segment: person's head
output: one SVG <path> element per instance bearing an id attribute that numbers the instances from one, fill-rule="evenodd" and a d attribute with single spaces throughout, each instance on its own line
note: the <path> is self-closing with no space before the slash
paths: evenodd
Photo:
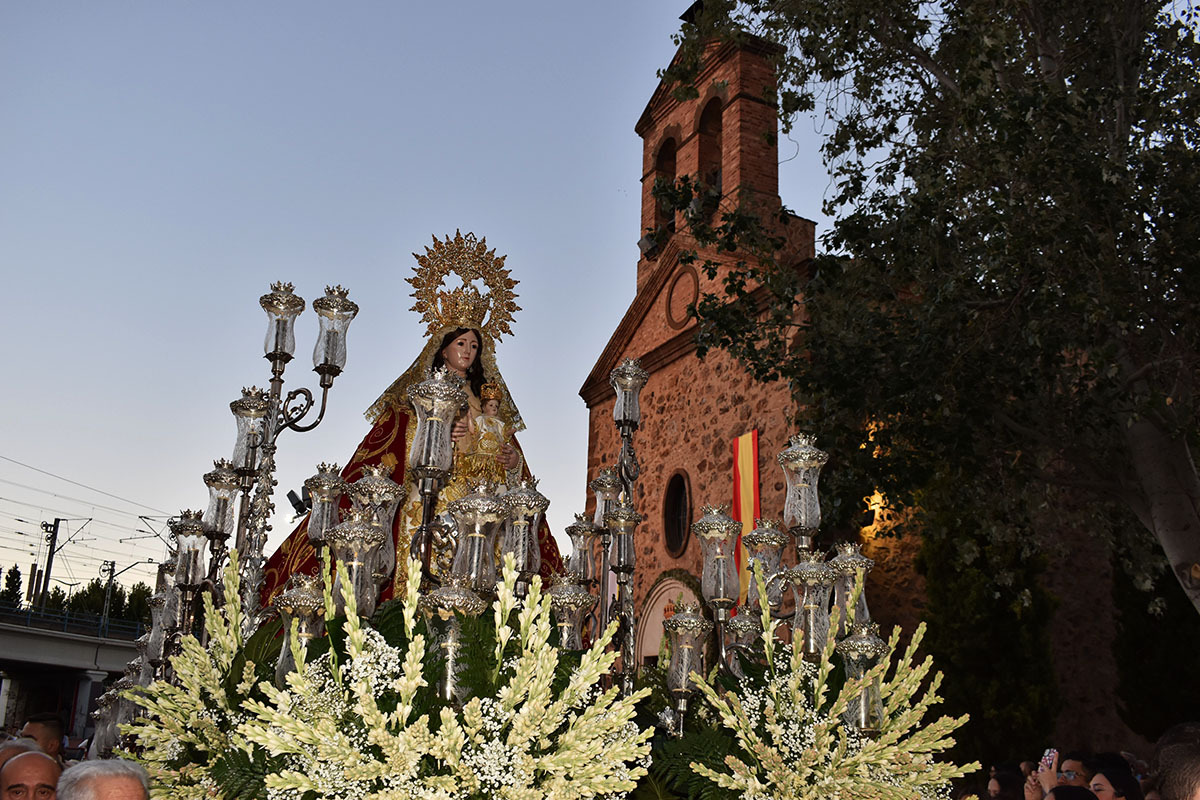
<path id="1" fill-rule="evenodd" d="M 58 783 L 58 800 L 148 800 L 149 793 L 147 772 L 138 763 L 121 759 L 107 759 L 81 762 L 63 771 Z"/>
<path id="2" fill-rule="evenodd" d="M 1067 784 L 1061 784 L 1051 788 L 1051 789 L 1046 795 L 1046 800 L 1097 800 L 1096 796 L 1089 788 Z"/>
<path id="3" fill-rule="evenodd" d="M 37 743 L 31 739 L 14 739 L 0 743 L 0 767 L 10 759 L 25 752 L 42 752 Z"/>
<path id="4" fill-rule="evenodd" d="M 20 732 L 20 736 L 34 740 L 45 754 L 55 758 L 59 757 L 61 753 L 64 727 L 60 717 L 52 712 L 36 714 L 29 717 Z"/>
<path id="5" fill-rule="evenodd" d="M 1129 767 L 1114 763 L 1108 763 L 1098 767 L 1089 782 L 1089 789 L 1101 800 L 1143 800 L 1143 794 L 1139 784 Z"/>
<path id="6" fill-rule="evenodd" d="M 479 397 L 485 381 L 482 365 L 479 358 L 483 340 L 478 331 L 470 328 L 458 328 L 446 334 L 433 358 L 432 366 L 434 370 L 444 366 L 461 375 L 465 376 L 474 394 Z"/>
<path id="7" fill-rule="evenodd" d="M 42 752 L 26 752 L 15 756 L 7 761 L 0 769 L 0 800 L 56 800 L 56 785 L 62 770 L 55 759 Z"/>
<path id="8" fill-rule="evenodd" d="M 1020 774 L 1000 766 L 990 778 L 987 785 L 987 792 L 990 798 L 998 800 L 1022 800 L 1024 779 Z"/>
<path id="9" fill-rule="evenodd" d="M 1163 747 L 1161 739 L 1156 755 L 1159 770 L 1157 777 L 1158 789 L 1162 800 L 1200 800 L 1200 742 L 1184 741 Z"/>
<path id="10" fill-rule="evenodd" d="M 484 383 L 481 388 L 479 394 L 481 401 L 481 408 L 484 414 L 490 416 L 496 416 L 499 412 L 500 405 L 503 395 L 503 389 L 498 383 Z"/>
<path id="11" fill-rule="evenodd" d="M 474 329 L 460 328 L 452 331 L 444 337 L 434 362 L 435 367 L 443 365 L 464 376 L 473 364 L 477 363 L 481 342 L 479 334 Z"/>
<path id="12" fill-rule="evenodd" d="M 1067 785 L 1087 788 L 1094 771 L 1086 765 L 1087 754 L 1076 752 L 1064 754 L 1059 761 L 1058 785 Z"/>

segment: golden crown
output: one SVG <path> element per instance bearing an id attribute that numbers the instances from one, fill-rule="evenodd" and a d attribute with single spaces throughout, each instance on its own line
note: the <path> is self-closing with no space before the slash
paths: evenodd
<path id="1" fill-rule="evenodd" d="M 503 398 L 503 392 L 500 386 L 494 383 L 486 383 L 482 385 L 480 395 L 481 401 L 485 402 L 489 400 L 501 401 Z"/>
<path id="2" fill-rule="evenodd" d="M 430 335 L 457 327 L 474 328 L 495 340 L 504 334 L 512 334 L 510 324 L 514 312 L 521 310 L 515 303 L 516 294 L 512 290 L 519 282 L 511 279 L 509 270 L 504 267 L 505 256 L 498 256 L 486 247 L 486 239 L 477 239 L 472 232 L 464 235 L 457 231 L 453 238 L 447 236 L 444 241 L 433 236 L 433 247 L 427 247 L 424 255 L 413 253 L 418 264 L 412 277 L 406 280 L 414 287 L 413 297 L 417 301 L 411 309 L 421 314 Z M 452 272 L 462 280 L 463 285 L 451 290 L 442 289 L 445 279 Z M 481 280 L 488 291 L 484 295 L 472 284 Z"/>

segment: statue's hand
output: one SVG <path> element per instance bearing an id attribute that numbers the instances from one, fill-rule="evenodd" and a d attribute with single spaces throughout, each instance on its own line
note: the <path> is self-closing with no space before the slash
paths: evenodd
<path id="1" fill-rule="evenodd" d="M 497 457 L 500 462 L 508 470 L 515 468 L 519 463 L 519 457 L 514 447 L 510 444 L 505 443 Z"/>
<path id="2" fill-rule="evenodd" d="M 457 420 L 453 424 L 451 433 L 452 441 L 457 442 L 469 433 L 469 423 L 465 417 Z"/>

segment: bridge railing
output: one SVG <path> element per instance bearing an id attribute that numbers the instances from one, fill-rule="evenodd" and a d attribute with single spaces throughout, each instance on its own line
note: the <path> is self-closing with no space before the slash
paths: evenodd
<path id="1" fill-rule="evenodd" d="M 61 611 L 43 611 L 28 607 L 14 607 L 11 602 L 0 601 L 0 622 L 28 627 L 106 638 L 134 640 L 147 631 L 141 622 L 112 618 L 104 619 L 101 615 L 67 610 Z"/>

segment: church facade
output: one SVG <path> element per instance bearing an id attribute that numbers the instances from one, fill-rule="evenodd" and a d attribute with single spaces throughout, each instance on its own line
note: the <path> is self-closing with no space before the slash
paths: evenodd
<path id="1" fill-rule="evenodd" d="M 679 594 L 697 593 L 702 560 L 689 528 L 707 504 L 732 504 L 735 440 L 749 433 L 757 437 L 757 487 L 762 517 L 780 517 L 786 484 L 774 456 L 788 445 L 794 409 L 785 384 L 759 384 L 727 354 L 713 351 L 702 362 L 695 353 L 696 324 L 687 310 L 703 293 L 719 291 L 722 274 L 710 280 L 697 265 L 680 259 L 683 254 L 697 252 L 697 263 L 710 259 L 730 266 L 738 257 L 703 250 L 689 234 L 684 215 L 665 208 L 654 196 L 654 184 L 689 176 L 701 184 L 712 204 L 701 213 L 714 213 L 740 202 L 773 214 L 779 212 L 776 109 L 766 100 L 774 80 L 764 43 L 710 46 L 697 82 L 700 97 L 680 102 L 661 83 L 634 128 L 643 141 L 640 256 L 637 266 L 637 293 L 579 392 L 589 409 L 588 481 L 615 464 L 621 443 L 612 418 L 615 397 L 607 376 L 624 358 L 637 358 L 650 377 L 641 394 L 642 423 L 634 438 L 641 467 L 634 504 L 644 520 L 638 527 L 634 600 L 639 625 L 638 657 L 653 660 L 659 648 L 664 613 Z M 799 266 L 814 255 L 814 222 L 791 216 L 787 229 L 791 260 Z M 751 526 L 758 510 L 747 509 Z"/>

